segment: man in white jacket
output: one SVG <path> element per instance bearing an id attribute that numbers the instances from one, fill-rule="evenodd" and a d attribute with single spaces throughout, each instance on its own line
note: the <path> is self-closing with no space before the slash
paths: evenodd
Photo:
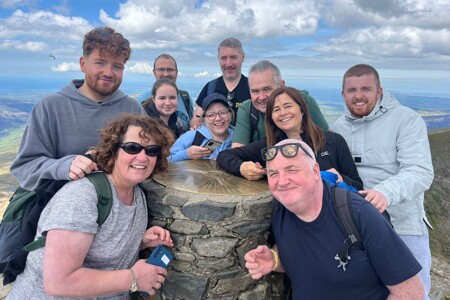
<path id="1" fill-rule="evenodd" d="M 394 228 L 408 246 L 422 266 L 420 274 L 426 290 L 426 300 L 431 286 L 430 274 L 431 264 L 431 257 L 427 227 L 428 223 L 424 208 L 424 192 L 430 188 L 434 175 L 426 125 L 423 119 L 411 109 L 401 105 L 392 95 L 382 90 L 378 73 L 374 68 L 368 65 L 360 64 L 352 67 L 344 74 L 342 94 L 346 104 L 345 115 L 340 117 L 334 124 L 334 131 L 342 135 L 346 140 L 364 184 L 364 190 L 359 192 L 365 195 L 365 199 L 381 211 L 388 210 Z"/>

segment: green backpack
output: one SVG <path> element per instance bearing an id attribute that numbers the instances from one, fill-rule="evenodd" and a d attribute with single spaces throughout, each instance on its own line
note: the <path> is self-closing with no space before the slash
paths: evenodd
<path id="1" fill-rule="evenodd" d="M 44 189 L 41 185 L 42 192 L 29 191 L 19 187 L 11 198 L 4 214 L 2 222 L 0 225 L 0 273 L 4 275 L 3 285 L 15 281 L 16 277 L 24 270 L 27 256 L 29 252 L 45 246 L 45 237 L 40 237 L 36 240 L 34 240 L 40 215 L 45 206 L 53 195 L 68 181 L 64 180 L 48 180 Z M 103 172 L 95 172 L 85 175 L 95 186 L 98 200 L 97 204 L 98 214 L 97 224 L 101 226 L 105 221 L 109 215 L 112 205 L 112 193 L 109 181 Z"/>

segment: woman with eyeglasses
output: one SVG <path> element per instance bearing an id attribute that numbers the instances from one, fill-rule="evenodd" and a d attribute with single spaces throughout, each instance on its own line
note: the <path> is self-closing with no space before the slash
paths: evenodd
<path id="1" fill-rule="evenodd" d="M 215 159 L 220 152 L 231 147 L 231 142 L 234 128 L 231 124 L 235 114 L 228 104 L 227 99 L 223 95 L 216 93 L 212 93 L 203 100 L 202 106 L 203 112 L 202 117 L 204 124 L 198 128 L 185 133 L 178 138 L 170 149 L 170 153 L 169 162 L 175 162 L 184 160 L 205 159 Z"/>
<path id="2" fill-rule="evenodd" d="M 177 139 L 184 131 L 182 120 L 178 118 L 176 113 L 178 105 L 178 88 L 173 80 L 166 78 L 161 78 L 154 83 L 152 90 L 152 97 L 142 102 L 142 105 L 149 116 L 159 119 L 164 124 L 169 127 Z"/>
<path id="3" fill-rule="evenodd" d="M 290 87 L 281 87 L 272 92 L 268 100 L 265 120 L 266 138 L 241 147 L 227 150 L 220 153 L 217 158 L 217 162 L 221 168 L 235 175 L 244 177 L 250 180 L 258 180 L 266 174 L 265 163 L 268 158 L 267 153 L 264 157 L 261 150 L 269 146 L 273 146 L 280 141 L 288 138 L 305 141 L 314 151 L 321 171 L 328 171 L 335 176 L 337 184 L 341 182 L 358 190 L 363 189 L 363 184 L 348 147 L 343 137 L 336 133 L 323 130 L 312 122 L 306 103 L 298 90 Z"/>
<path id="4" fill-rule="evenodd" d="M 145 291 L 153 295 L 161 286 L 168 272 L 164 268 L 148 264 L 143 259 L 138 260 L 139 250 L 159 245 L 174 246 L 169 232 L 158 226 L 153 226 L 146 230 L 148 221 L 146 197 L 138 184 L 158 173 L 165 171 L 168 166 L 169 144 L 174 140 L 171 131 L 154 119 L 147 116 L 125 115 L 116 119 L 100 132 L 100 141 L 93 154 L 94 161 L 106 175 L 112 191 L 112 207 L 105 222 L 99 227 L 97 223 L 98 213 L 97 205 L 98 199 L 95 186 L 86 178 L 70 181 L 59 190 L 46 206 L 40 217 L 36 238 L 46 235 L 46 246 L 30 252 L 28 256 L 25 270 L 17 279 L 7 299 L 54 299 L 54 297 L 77 298 L 128 299 L 129 291 Z"/>

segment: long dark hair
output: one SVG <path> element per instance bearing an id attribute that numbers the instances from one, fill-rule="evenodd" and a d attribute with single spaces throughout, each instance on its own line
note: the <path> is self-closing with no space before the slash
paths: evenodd
<path id="1" fill-rule="evenodd" d="M 268 99 L 265 120 L 265 125 L 267 145 L 269 146 L 273 146 L 278 142 L 284 139 L 286 135 L 281 129 L 276 126 L 272 119 L 272 113 L 276 97 L 282 94 L 288 95 L 300 108 L 301 113 L 303 113 L 301 128 L 303 133 L 301 138 L 317 153 L 325 144 L 325 137 L 322 129 L 312 121 L 308 107 L 301 93 L 295 88 L 283 86 L 273 91 Z"/>

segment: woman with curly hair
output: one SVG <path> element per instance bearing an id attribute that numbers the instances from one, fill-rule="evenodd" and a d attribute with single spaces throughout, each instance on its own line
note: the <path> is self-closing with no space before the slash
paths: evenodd
<path id="1" fill-rule="evenodd" d="M 142 249 L 159 245 L 174 246 L 169 232 L 158 226 L 154 226 L 146 230 L 148 218 L 146 197 L 138 184 L 158 173 L 165 171 L 168 166 L 169 146 L 173 141 L 173 136 L 169 129 L 151 117 L 126 114 L 114 120 L 100 131 L 100 141 L 93 153 L 93 157 L 99 169 L 105 173 L 111 187 L 112 195 L 112 207 L 107 219 L 100 227 L 97 223 L 98 213 L 96 187 L 86 178 L 70 181 L 61 188 L 50 201 L 42 213 L 39 222 L 36 237 L 46 236 L 46 246 L 30 252 L 24 272 L 18 277 L 7 299 L 53 299 L 53 297 L 76 298 L 128 299 L 129 291 L 146 291 L 153 295 L 161 286 L 168 272 L 163 268 L 149 264 L 142 260 L 138 260 L 138 252 Z"/>

